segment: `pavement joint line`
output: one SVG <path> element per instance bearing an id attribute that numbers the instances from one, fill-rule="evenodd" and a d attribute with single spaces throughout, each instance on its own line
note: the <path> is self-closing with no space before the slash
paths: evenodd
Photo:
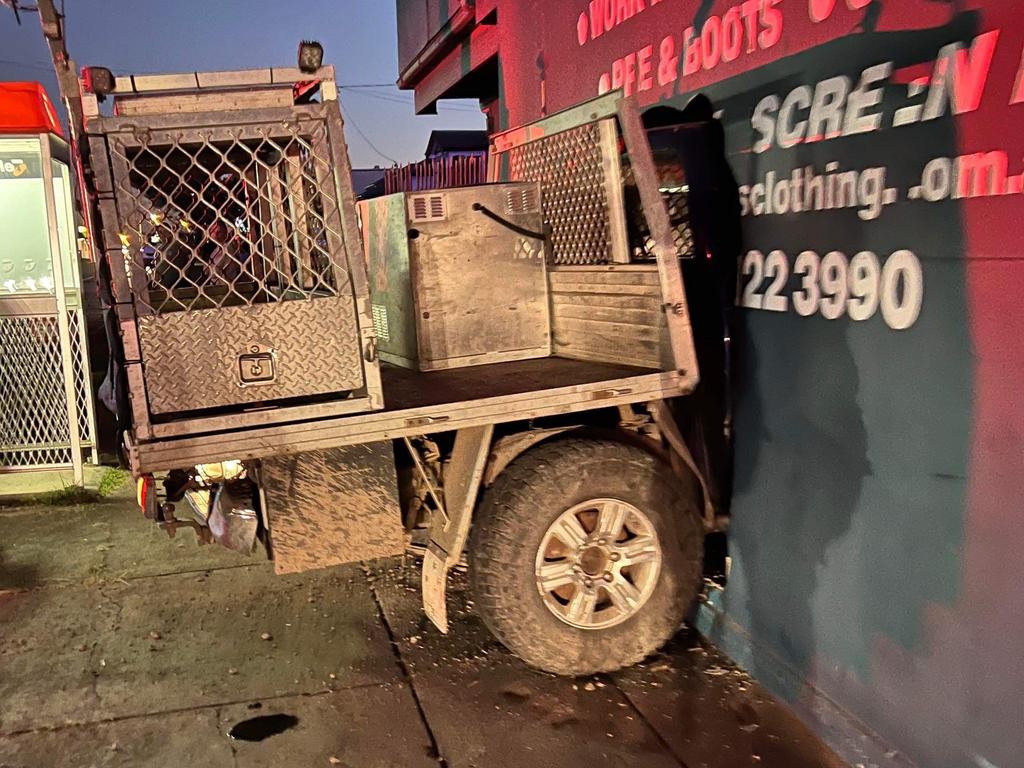
<path id="1" fill-rule="evenodd" d="M 606 677 L 610 684 L 617 690 L 624 700 L 631 711 L 647 726 L 658 742 L 669 755 L 678 762 L 681 768 L 689 768 L 685 762 L 658 730 L 636 705 L 627 692 L 620 687 L 617 680 L 611 676 Z"/>
<path id="2" fill-rule="evenodd" d="M 232 764 L 234 768 L 238 768 L 238 756 L 237 749 L 234 742 L 234 739 L 229 737 L 228 743 L 232 758 Z M 222 712 L 223 707 L 218 705 L 214 715 L 218 724 L 221 722 Z"/>
<path id="3" fill-rule="evenodd" d="M 0 520 L 6 517 L 11 517 L 29 514 L 37 514 L 44 509 L 49 509 L 51 513 L 72 512 L 84 511 L 85 506 L 91 508 L 95 507 L 118 506 L 123 505 L 125 500 L 120 498 L 103 498 L 97 501 L 85 504 L 66 506 L 52 506 L 41 503 L 9 503 L 10 497 L 0 496 Z"/>
<path id="4" fill-rule="evenodd" d="M 381 622 L 388 636 L 395 662 L 402 674 L 404 682 L 408 685 L 422 723 L 430 741 L 431 748 L 440 768 L 448 768 L 448 762 L 441 752 L 439 743 L 430 723 L 416 687 L 413 674 L 402 655 L 395 633 L 388 619 L 379 596 L 375 581 L 370 578 L 372 574 L 368 564 L 363 562 L 361 566 L 368 585 L 374 600 Z"/>
<path id="5" fill-rule="evenodd" d="M 383 682 L 362 683 L 349 686 L 306 692 L 292 692 L 270 696 L 221 701 L 148 712 L 135 713 L 100 719 L 71 722 L 5 731 L 0 731 L 0 739 L 8 739 L 32 734 L 62 731 L 150 718 L 159 718 L 163 716 L 213 710 L 217 713 L 223 708 L 256 702 L 264 703 L 296 698 L 317 698 L 334 694 L 376 688 L 386 688 L 393 685 L 408 685 L 411 689 L 411 684 L 406 681 L 387 681 Z"/>
<path id="6" fill-rule="evenodd" d="M 128 585 L 138 581 L 179 576 L 185 576 L 248 568 L 258 568 L 263 567 L 264 563 L 242 563 L 235 565 L 215 566 L 204 568 L 198 568 L 180 571 L 170 571 L 153 574 L 143 574 L 131 576 L 123 574 L 110 578 L 96 579 L 91 581 L 87 578 L 81 579 L 54 580 L 28 587 L 20 587 L 5 589 L 0 589 L 0 594 L 20 594 L 42 592 L 48 590 L 75 587 L 93 588 L 99 590 L 114 584 L 123 584 Z"/>
<path id="7" fill-rule="evenodd" d="M 183 575 L 185 576 L 197 574 L 249 568 L 258 568 L 265 567 L 267 563 L 246 562 L 232 565 L 215 566 L 204 568 L 197 568 L 181 571 L 169 571 L 152 574 L 143 574 L 132 576 L 123 576 L 119 578 L 129 582 Z"/>

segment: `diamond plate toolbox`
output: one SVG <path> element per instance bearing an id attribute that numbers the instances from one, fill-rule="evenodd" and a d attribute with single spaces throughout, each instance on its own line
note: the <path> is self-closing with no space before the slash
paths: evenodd
<path id="1" fill-rule="evenodd" d="M 138 322 L 150 411 L 155 414 L 166 414 L 346 392 L 359 389 L 364 383 L 362 359 L 353 298 L 344 293 L 334 297 L 172 313 L 139 317 Z"/>

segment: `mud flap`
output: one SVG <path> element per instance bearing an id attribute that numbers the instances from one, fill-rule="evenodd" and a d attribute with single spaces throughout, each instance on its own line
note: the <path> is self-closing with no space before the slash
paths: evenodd
<path id="1" fill-rule="evenodd" d="M 421 579 L 421 589 L 425 613 L 440 631 L 446 634 L 448 630 L 446 603 L 447 573 L 461 558 L 469 532 L 473 511 L 489 453 L 494 429 L 492 424 L 458 430 L 451 458 L 444 470 L 444 482 L 446 515 L 436 515 L 430 531 L 430 540 L 423 564 Z"/>
<path id="2" fill-rule="evenodd" d="M 403 553 L 406 545 L 398 494 L 393 448 L 389 440 L 271 458 L 262 460 L 262 477 L 275 571 L 279 574 L 292 573 Z"/>
<path id="3" fill-rule="evenodd" d="M 447 575 L 449 568 L 447 555 L 438 545 L 431 541 L 423 560 L 421 576 L 421 590 L 424 612 L 430 620 L 442 633 L 447 634 L 449 630 L 446 601 L 446 589 Z"/>

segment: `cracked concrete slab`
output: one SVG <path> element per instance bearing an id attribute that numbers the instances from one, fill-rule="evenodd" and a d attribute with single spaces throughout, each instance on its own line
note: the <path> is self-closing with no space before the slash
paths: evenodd
<path id="1" fill-rule="evenodd" d="M 0 589 L 28 589 L 56 583 L 86 583 L 123 578 L 128 579 L 171 572 L 199 571 L 205 569 L 248 565 L 260 562 L 256 557 L 248 558 L 220 547 L 196 545 L 194 535 L 185 531 L 172 541 L 167 534 L 145 520 L 132 501 L 121 501 L 69 507 L 30 507 L 0 511 Z"/>
<path id="2" fill-rule="evenodd" d="M 693 632 L 684 632 L 675 638 L 661 654 L 635 667 L 615 674 L 614 679 L 636 710 L 643 715 L 685 765 L 721 768 L 745 768 L 755 763 L 762 768 L 790 768 L 796 765 L 812 768 L 842 768 L 846 764 L 823 745 L 801 721 L 742 670 L 731 663 Z"/>
<path id="3" fill-rule="evenodd" d="M 452 633 L 443 636 L 423 617 L 419 596 L 419 566 L 411 557 L 278 578 L 270 566 L 215 548 L 196 548 L 190 532 L 173 541 L 141 520 L 131 501 L 85 508 L 0 512 L 0 768 L 34 768 L 55 764 L 81 766 L 187 766 L 193 768 L 316 765 L 368 768 L 446 764 L 449 768 L 618 765 L 657 768 L 724 768 L 752 764 L 755 753 L 765 765 L 833 766 L 810 733 L 781 725 L 792 713 L 751 686 L 749 700 L 723 683 L 739 675 L 706 675 L 729 664 L 708 646 L 706 659 L 696 660 L 677 645 L 665 657 L 609 679 L 568 680 L 531 671 L 500 646 L 476 615 L 464 573 L 454 572 L 449 593 Z M 227 732 L 245 718 L 280 713 L 298 719 L 293 726 L 259 743 L 232 742 Z"/>
<path id="4" fill-rule="evenodd" d="M 233 726 L 247 718 L 278 714 L 290 715 L 297 719 L 295 726 L 265 741 L 250 743 L 239 741 L 232 742 L 238 768 L 279 768 L 283 766 L 336 766 L 342 768 L 389 768 L 398 764 L 406 768 L 438 768 L 431 741 L 418 712 L 410 687 L 403 683 L 388 683 L 379 686 L 361 687 L 318 696 L 292 697 L 263 702 L 258 710 L 251 703 L 220 708 L 219 715 L 220 736 L 225 739 Z"/>
<path id="5" fill-rule="evenodd" d="M 470 661 L 446 665 L 414 676 L 414 683 L 442 754 L 451 768 L 547 768 L 551 766 L 643 766 L 647 768 L 679 768 L 679 764 L 646 722 L 630 708 L 621 693 L 609 683 L 588 691 L 588 683 L 535 672 L 518 663 L 493 663 L 489 661 Z"/>
<path id="6" fill-rule="evenodd" d="M 3 732 L 265 697 L 394 681 L 399 677 L 390 642 L 363 576 L 356 568 L 332 569 L 302 576 L 276 577 L 268 565 L 198 574 L 172 575 L 89 588 L 78 586 L 11 594 L 0 602 L 0 621 L 5 627 L 0 644 L 0 728 Z"/>
<path id="7" fill-rule="evenodd" d="M 283 766 L 337 766 L 344 768 L 388 768 L 395 765 L 395 755 L 401 755 L 400 765 L 409 768 L 437 768 L 430 738 L 422 723 L 408 684 L 386 684 L 315 695 L 285 697 L 79 726 L 0 737 L 0 768 L 40 768 L 43 764 L 106 768 L 167 768 L 172 765 L 193 768 L 279 768 Z M 231 728 L 248 719 L 283 714 L 296 718 L 294 726 L 262 742 L 248 742 L 230 738 Z M 51 756 L 51 762 L 42 763 L 43 756 Z"/>
<path id="8" fill-rule="evenodd" d="M 214 710 L 208 709 L 66 728 L 49 731 L 40 731 L 5 737 L 0 736 L 0 768 L 40 768 L 44 766 L 72 766 L 83 768 L 167 768 L 171 766 L 186 766 L 190 768 L 222 768 L 232 765 L 231 745 L 227 739 L 220 737 L 218 719 Z"/>
<path id="9" fill-rule="evenodd" d="M 606 682 L 560 678 L 527 668 L 498 643 L 474 613 L 465 573 L 453 572 L 447 594 L 451 632 L 445 636 L 423 618 L 418 595 L 419 567 L 411 560 L 382 565 L 373 572 L 373 588 L 378 597 L 446 763 L 453 768 L 545 767 L 556 765 L 641 765 L 653 768 L 678 768 L 678 763 L 618 690 Z"/>
<path id="10" fill-rule="evenodd" d="M 488 658 L 494 661 L 515 659 L 494 637 L 474 612 L 466 574 L 458 570 L 452 571 L 449 578 L 448 599 L 449 618 L 454 629 L 445 636 L 427 618 L 423 610 L 420 595 L 420 566 L 414 557 L 404 557 L 375 563 L 369 572 L 369 580 L 395 638 L 404 662 L 412 672 L 432 669 L 444 665 Z"/>

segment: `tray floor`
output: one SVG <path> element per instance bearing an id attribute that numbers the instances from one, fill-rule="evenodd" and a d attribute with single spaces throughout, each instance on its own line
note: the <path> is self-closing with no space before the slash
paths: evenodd
<path id="1" fill-rule="evenodd" d="M 392 411 L 511 395 L 583 384 L 589 384 L 660 372 L 656 369 L 553 357 L 506 362 L 429 372 L 422 372 L 385 364 L 382 369 L 385 410 Z"/>

